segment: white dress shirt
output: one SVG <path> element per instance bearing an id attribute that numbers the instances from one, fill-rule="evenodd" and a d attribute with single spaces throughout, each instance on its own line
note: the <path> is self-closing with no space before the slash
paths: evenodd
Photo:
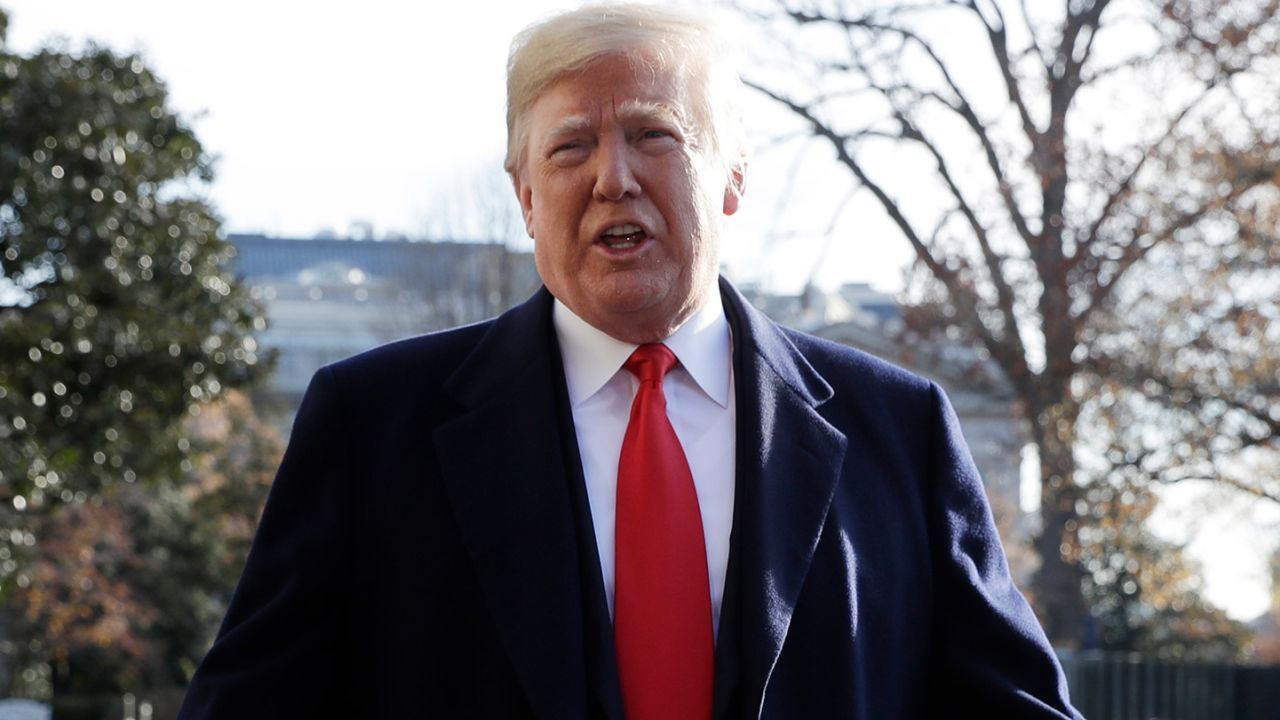
<path id="1" fill-rule="evenodd" d="M 680 362 L 663 379 L 668 416 L 685 453 L 695 485 L 703 525 L 714 626 L 717 632 L 727 568 L 735 489 L 735 414 L 730 331 L 718 293 L 712 293 L 708 303 L 664 341 Z M 637 346 L 614 339 L 581 319 L 558 300 L 554 301 L 553 320 L 560 346 L 610 615 L 614 607 L 616 482 L 621 448 L 639 381 L 622 366 Z"/>

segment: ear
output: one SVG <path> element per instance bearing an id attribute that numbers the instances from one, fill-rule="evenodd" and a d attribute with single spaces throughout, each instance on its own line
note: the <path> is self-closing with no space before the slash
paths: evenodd
<path id="1" fill-rule="evenodd" d="M 511 177 L 516 195 L 521 207 L 526 227 L 526 231 L 530 238 L 534 238 L 533 223 L 533 197 L 532 190 L 522 171 L 512 172 Z"/>
<path id="2" fill-rule="evenodd" d="M 736 163 L 731 167 L 728 182 L 725 189 L 723 204 L 723 213 L 727 216 L 735 214 L 739 207 L 740 201 L 745 189 L 745 174 L 746 164 L 743 160 Z"/>

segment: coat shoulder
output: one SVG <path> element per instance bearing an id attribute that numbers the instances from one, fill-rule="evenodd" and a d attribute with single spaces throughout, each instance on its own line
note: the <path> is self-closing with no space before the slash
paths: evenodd
<path id="1" fill-rule="evenodd" d="M 362 352 L 331 364 L 327 368 L 342 384 L 390 382 L 402 384 L 415 378 L 444 378 L 449 376 L 468 356 L 495 321 L 491 319 L 482 322 L 394 341 Z"/>
<path id="2" fill-rule="evenodd" d="M 875 396 L 892 396 L 900 400 L 904 395 L 930 397 L 934 383 L 929 379 L 862 350 L 789 328 L 781 329 L 798 351 L 832 387 L 836 397 L 851 393 Z"/>

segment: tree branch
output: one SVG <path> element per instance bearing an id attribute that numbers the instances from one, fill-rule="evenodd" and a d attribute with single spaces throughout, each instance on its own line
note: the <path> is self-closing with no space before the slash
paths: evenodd
<path id="1" fill-rule="evenodd" d="M 1197 480 L 1211 483 L 1225 485 L 1233 489 L 1244 492 L 1258 498 L 1280 503 L 1280 491 L 1272 491 L 1264 487 L 1248 484 L 1228 475 L 1220 474 L 1213 477 L 1205 477 L 1192 475 L 1176 476 L 1165 475 L 1173 468 L 1161 468 L 1149 476 L 1161 484 L 1170 485 Z"/>
<path id="2" fill-rule="evenodd" d="M 1194 387 L 1185 387 L 1172 381 L 1163 373 L 1157 372 L 1148 366 L 1143 365 L 1132 367 L 1128 375 L 1133 386 L 1151 383 L 1159 387 L 1158 403 L 1166 406 L 1184 409 L 1197 416 L 1203 411 L 1206 400 L 1204 392 Z M 1265 427 L 1265 432 L 1260 435 L 1244 432 L 1236 434 L 1240 449 L 1259 446 L 1275 441 L 1280 441 L 1280 420 L 1273 418 L 1268 410 L 1255 407 L 1226 391 L 1211 395 L 1208 400 L 1221 403 L 1228 408 Z M 1177 403 L 1169 401 L 1176 395 L 1184 393 L 1186 397 L 1185 402 Z M 1200 333 L 1201 338 L 1209 333 L 1210 329 L 1207 325 Z M 1223 436 L 1221 428 L 1211 428 L 1216 435 Z"/>
<path id="3" fill-rule="evenodd" d="M 1058 61 L 1063 67 L 1061 78 L 1069 83 L 1071 95 L 1080 87 L 1081 71 L 1091 54 L 1093 43 L 1100 25 L 1101 14 L 1109 4 L 1109 0 L 1095 0 L 1093 4 L 1088 6 L 1080 13 L 1068 13 L 1067 24 L 1059 50 Z M 1088 32 L 1082 52 L 1078 52 L 1076 44 L 1082 33 Z"/>
<path id="4" fill-rule="evenodd" d="M 842 18 L 836 19 L 794 11 L 789 13 L 793 20 L 802 24 L 829 22 L 837 24 L 848 30 L 855 28 L 875 32 L 888 32 L 914 43 L 925 53 L 942 77 L 948 88 L 955 96 L 954 102 L 933 92 L 923 93 L 927 97 L 933 97 L 964 120 L 982 146 L 988 167 L 993 174 L 999 194 L 1020 237 L 1030 246 L 1036 242 L 1037 236 L 1030 228 L 1013 195 L 1012 186 L 1002 165 L 987 127 L 978 117 L 972 104 L 930 42 L 909 29 L 877 22 L 864 18 Z M 1030 135 L 1033 145 L 1039 135 Z M 887 93 L 880 89 L 882 95 L 888 97 Z M 862 69 L 863 74 L 869 78 L 868 74 Z"/>
<path id="5" fill-rule="evenodd" d="M 813 114 L 809 108 L 754 82 L 744 80 L 744 85 L 761 93 L 784 106 L 810 124 L 814 134 L 829 141 L 837 153 L 838 160 L 852 171 L 858 181 L 873 193 L 898 227 L 921 259 L 939 279 L 950 278 L 954 273 L 943 265 L 923 242 L 903 214 L 897 204 L 879 185 L 869 178 L 861 166 L 847 150 L 846 137 L 838 133 Z"/>
<path id="6" fill-rule="evenodd" d="M 1038 235 L 1031 230 L 1013 195 L 1012 186 L 998 156 L 991 137 L 971 106 L 961 95 L 956 105 L 934 92 L 923 93 L 923 97 L 932 98 L 957 114 L 965 121 L 978 139 L 983 149 L 987 165 L 993 174 L 998 193 L 1018 234 L 1029 247 L 1037 241 Z"/>
<path id="7" fill-rule="evenodd" d="M 1178 127 L 1190 113 L 1209 93 L 1216 84 L 1216 80 L 1209 83 L 1203 92 L 1190 102 L 1170 121 L 1163 134 L 1148 146 L 1117 188 L 1107 198 L 1102 208 L 1084 237 L 1080 242 L 1075 255 L 1069 260 L 1068 269 L 1072 269 L 1088 256 L 1089 249 L 1095 245 L 1102 226 L 1120 202 L 1129 196 L 1136 180 L 1147 161 L 1154 157 L 1160 146 L 1173 136 Z"/>
<path id="8" fill-rule="evenodd" d="M 1209 201 L 1192 211 L 1181 214 L 1172 223 L 1157 234 L 1145 245 L 1140 243 L 1141 236 L 1146 234 L 1139 230 L 1132 241 L 1123 248 L 1121 257 L 1116 262 L 1116 271 L 1104 282 L 1099 282 L 1089 294 L 1089 303 L 1076 317 L 1078 324 L 1082 327 L 1089 316 L 1101 306 L 1128 270 L 1153 248 L 1171 240 L 1177 231 L 1193 226 L 1212 210 L 1225 206 L 1252 188 L 1270 179 L 1275 168 L 1261 168 L 1231 185 L 1231 191 L 1226 195 Z"/>
<path id="9" fill-rule="evenodd" d="M 1051 66 L 1047 56 L 1040 45 L 1035 27 L 1030 15 L 1027 3 L 1027 0 L 1019 0 L 1019 7 L 1030 42 L 1030 47 L 1035 53 L 1039 62 L 1040 66 L 1044 68 L 1047 76 L 1051 71 Z"/>
<path id="10" fill-rule="evenodd" d="M 1011 344 L 1009 352 L 1020 358 L 1025 358 L 1025 348 L 1022 343 L 1014 308 L 1014 293 L 1003 272 L 1002 259 L 993 249 L 987 230 L 955 181 L 948 164 L 935 144 L 899 110 L 895 110 L 895 114 L 902 125 L 904 139 L 916 142 L 927 150 L 935 161 L 938 172 L 956 203 L 957 208 L 967 221 L 981 250 L 991 281 L 997 292 L 997 305 L 1004 318 L 1005 341 Z"/>
<path id="11" fill-rule="evenodd" d="M 1123 61 L 1097 69 L 1086 75 L 1082 70 L 1081 79 L 1081 84 L 1085 86 L 1091 85 L 1109 76 L 1121 71 L 1128 70 L 1147 65 L 1161 58 L 1167 52 L 1164 47 L 1147 54 L 1127 59 Z"/>
<path id="12" fill-rule="evenodd" d="M 1001 23 L 1000 28 L 992 25 L 973 0 L 954 0 L 955 4 L 968 8 L 981 22 L 986 32 L 1009 98 L 1018 114 L 1025 134 L 1032 143 L 1033 148 L 1039 148 L 1043 134 L 1032 118 L 1017 78 L 1013 71 L 1012 60 L 1009 54 L 1005 27 Z M 1039 152 L 1033 151 L 1033 162 L 1040 171 L 1040 161 L 1036 159 Z"/>
<path id="13" fill-rule="evenodd" d="M 852 172 L 860 184 L 870 190 L 916 252 L 918 258 L 947 289 L 961 316 L 973 317 L 971 325 L 980 342 L 1000 364 L 1012 382 L 1023 391 L 1030 387 L 1033 379 L 1024 356 L 1015 354 L 1012 345 L 1001 342 L 983 320 L 978 310 L 979 302 L 972 281 L 965 279 L 959 271 L 948 267 L 934 255 L 931 249 L 920 237 L 894 200 L 869 176 L 848 150 L 845 138 L 813 114 L 809 108 L 771 90 L 750 81 L 744 81 L 745 85 L 783 105 L 812 125 L 814 134 L 829 141 L 837 153 L 838 160 Z M 1010 326 L 1009 333 L 1020 346 L 1021 342 L 1015 326 Z"/>

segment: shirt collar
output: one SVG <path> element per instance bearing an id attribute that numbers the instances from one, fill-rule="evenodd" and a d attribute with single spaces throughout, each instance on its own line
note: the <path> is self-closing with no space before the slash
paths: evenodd
<path id="1" fill-rule="evenodd" d="M 638 345 L 619 341 L 589 324 L 557 299 L 553 307 L 553 322 L 561 349 L 569 398 L 572 406 L 577 407 L 599 391 L 618 371 Z M 719 293 L 713 291 L 704 305 L 671 335 L 663 341 L 679 360 L 681 365 L 704 393 L 722 407 L 728 407 L 732 359 L 731 354 L 731 335 Z"/>

